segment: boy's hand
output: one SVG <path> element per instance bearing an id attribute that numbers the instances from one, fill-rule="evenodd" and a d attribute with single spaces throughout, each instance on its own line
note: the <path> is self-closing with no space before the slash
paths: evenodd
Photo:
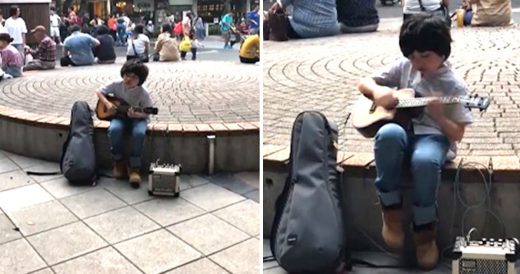
<path id="1" fill-rule="evenodd" d="M 393 109 L 397 106 L 399 101 L 397 97 L 394 94 L 392 89 L 387 89 L 379 91 L 373 93 L 374 103 L 375 101 L 376 105 L 384 107 L 386 109 Z"/>
<path id="2" fill-rule="evenodd" d="M 443 111 L 443 106 L 441 102 L 438 98 L 435 98 L 428 102 L 427 108 L 428 112 L 432 118 L 436 121 L 442 120 L 444 116 Z"/>
<path id="3" fill-rule="evenodd" d="M 140 113 L 133 110 L 133 108 L 130 108 L 127 113 L 128 117 L 133 118 L 141 118 L 141 117 Z"/>

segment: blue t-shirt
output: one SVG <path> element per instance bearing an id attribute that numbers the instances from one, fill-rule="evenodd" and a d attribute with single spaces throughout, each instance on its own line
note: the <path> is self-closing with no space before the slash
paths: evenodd
<path id="1" fill-rule="evenodd" d="M 65 39 L 64 44 L 64 48 L 70 52 L 70 57 L 72 61 L 75 65 L 89 65 L 94 63 L 94 57 L 92 49 L 97 43 L 98 41 L 90 35 L 78 32 L 75 32 Z"/>
<path id="2" fill-rule="evenodd" d="M 259 29 L 259 16 L 258 12 L 252 11 L 247 14 L 247 18 L 249 21 L 249 28 L 252 29 Z"/>

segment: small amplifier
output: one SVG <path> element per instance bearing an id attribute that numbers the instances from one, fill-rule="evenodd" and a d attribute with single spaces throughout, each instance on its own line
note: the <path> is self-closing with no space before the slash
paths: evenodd
<path id="1" fill-rule="evenodd" d="M 517 238 L 503 239 L 483 238 L 478 241 L 470 241 L 468 232 L 468 237 L 457 237 L 452 255 L 452 274 L 516 274 L 515 267 L 515 263 L 518 257 L 520 247 Z"/>
<path id="2" fill-rule="evenodd" d="M 160 164 L 159 166 L 158 161 L 150 165 L 148 184 L 148 195 L 165 195 L 170 196 L 179 197 L 180 193 L 180 182 L 181 164 Z"/>

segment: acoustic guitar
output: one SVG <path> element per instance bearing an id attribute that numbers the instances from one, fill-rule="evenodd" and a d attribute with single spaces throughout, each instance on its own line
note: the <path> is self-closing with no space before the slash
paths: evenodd
<path id="1" fill-rule="evenodd" d="M 95 111 L 98 119 L 108 121 L 114 118 L 120 118 L 127 117 L 127 111 L 131 108 L 136 112 L 138 112 L 155 115 L 158 114 L 158 108 L 152 107 L 147 107 L 143 108 L 139 107 L 133 107 L 131 106 L 123 100 L 112 96 L 105 96 L 107 100 L 114 104 L 116 108 L 112 110 L 108 110 L 105 105 L 101 100 L 98 100 Z"/>
<path id="2" fill-rule="evenodd" d="M 395 92 L 399 102 L 395 109 L 388 110 L 383 107 L 375 105 L 373 101 L 363 96 L 356 103 L 352 112 L 352 126 L 365 137 L 370 138 L 374 137 L 380 127 L 390 122 L 397 123 L 405 128 L 409 128 L 412 118 L 417 117 L 425 106 L 431 101 L 436 98 L 440 100 L 442 104 L 460 104 L 469 109 L 476 108 L 481 111 L 486 110 L 490 103 L 490 98 L 476 95 L 438 97 L 415 97 L 413 89 L 402 89 Z"/>

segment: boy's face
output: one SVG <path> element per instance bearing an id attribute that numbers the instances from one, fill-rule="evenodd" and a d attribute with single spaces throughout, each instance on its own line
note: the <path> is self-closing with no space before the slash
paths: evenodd
<path id="1" fill-rule="evenodd" d="M 432 51 L 425 51 L 423 52 L 415 51 L 408 56 L 413 68 L 419 71 L 423 74 L 426 75 L 434 73 L 441 67 L 444 62 L 444 58 L 436 53 Z"/>
<path id="2" fill-rule="evenodd" d="M 126 88 L 133 88 L 137 86 L 139 82 L 139 77 L 133 73 L 127 73 L 123 75 L 123 82 Z"/>

